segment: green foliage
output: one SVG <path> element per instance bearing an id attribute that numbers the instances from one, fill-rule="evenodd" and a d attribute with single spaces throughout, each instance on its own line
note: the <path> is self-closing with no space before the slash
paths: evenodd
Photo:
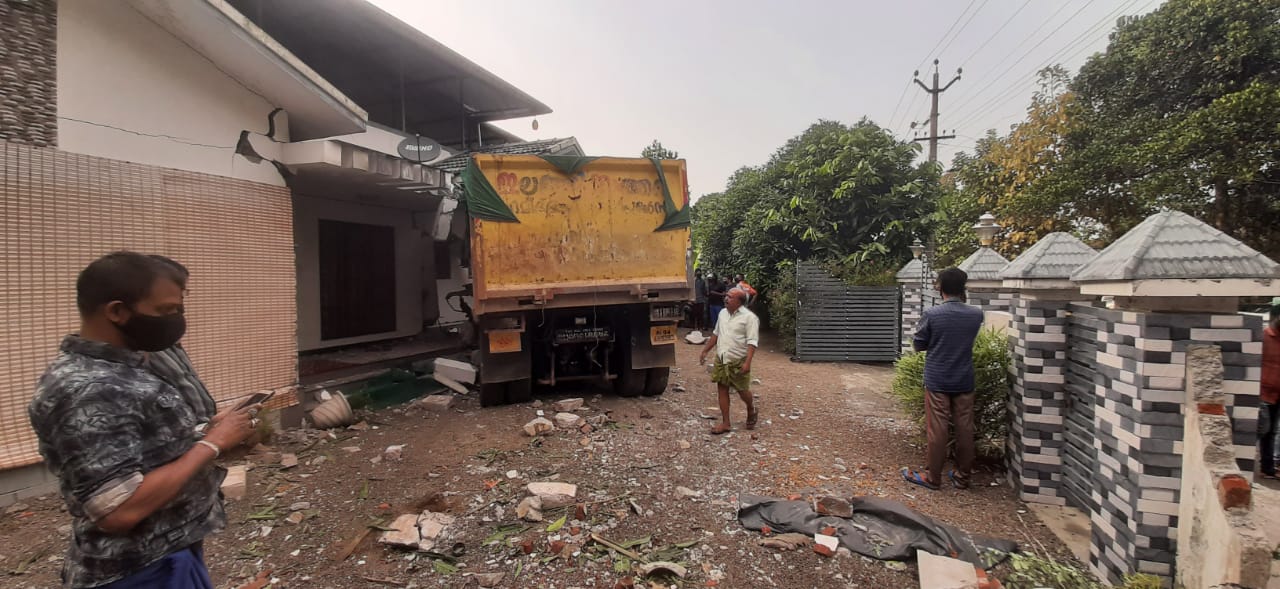
<path id="1" fill-rule="evenodd" d="M 852 284 L 893 284 L 892 274 L 909 258 L 908 244 L 922 233 L 927 216 L 932 214 L 937 186 L 936 166 L 914 163 L 920 147 L 897 140 L 887 131 L 864 119 L 853 126 L 831 121 L 820 121 L 781 147 L 764 166 L 741 168 L 730 178 L 724 192 L 702 196 L 693 206 L 693 244 L 699 268 L 721 275 L 743 273 L 769 302 L 771 321 L 789 343 L 794 337 L 795 296 L 791 293 L 773 294 L 784 286 L 794 292 L 794 262 L 815 261 Z"/>
<path id="2" fill-rule="evenodd" d="M 1030 554 L 1013 554 L 1008 562 L 1012 572 L 1003 580 L 1003 585 L 1008 589 L 1035 589 L 1045 587 L 1051 587 L 1055 589 L 1103 589 L 1103 585 L 1086 572 L 1074 566 Z"/>
<path id="3" fill-rule="evenodd" d="M 1003 580 L 1003 585 L 1008 589 L 1036 589 L 1050 587 L 1056 589 L 1106 589 L 1108 586 L 1098 581 L 1090 574 L 1076 566 L 1033 554 L 1019 554 L 1011 555 L 1008 564 L 1011 571 Z M 1118 588 L 1123 589 L 1161 589 L 1165 586 L 1160 578 L 1152 575 L 1139 573 L 1125 576 Z"/>
<path id="4" fill-rule="evenodd" d="M 992 328 L 983 328 L 974 342 L 975 389 L 975 442 L 980 453 L 990 456 L 999 456 L 1003 454 L 1008 430 L 1007 402 L 1011 384 L 1009 372 L 1010 358 L 1006 336 Z M 926 352 L 906 354 L 896 362 L 892 393 L 904 411 L 918 424 L 923 426 L 924 414 L 924 371 Z"/>
<path id="5" fill-rule="evenodd" d="M 770 290 L 767 300 L 770 321 L 771 325 L 777 332 L 784 349 L 791 351 L 795 351 L 797 320 L 797 307 L 798 293 L 794 265 L 789 262 L 784 262 L 777 279 Z"/>
<path id="6" fill-rule="evenodd" d="M 975 248 L 970 226 L 981 212 L 991 211 L 1005 228 L 995 247 L 1012 257 L 1050 231 L 1070 231 L 1098 247 L 1111 242 L 1152 213 L 1173 208 L 1197 216 L 1273 258 L 1280 256 L 1280 233 L 1272 229 L 1280 210 L 1280 2 L 1244 0 L 1170 0 L 1143 18 L 1125 20 L 1112 34 L 1107 50 L 1090 58 L 1072 79 L 1058 66 L 1041 71 L 1041 88 L 1032 99 L 1025 119 L 1003 135 L 992 131 L 978 141 L 972 154 L 959 154 L 944 182 L 934 221 L 938 266 L 956 263 Z"/>
<path id="7" fill-rule="evenodd" d="M 656 138 L 651 144 L 643 149 L 641 153 L 641 157 L 652 159 L 679 159 L 679 155 L 676 151 L 665 148 Z"/>

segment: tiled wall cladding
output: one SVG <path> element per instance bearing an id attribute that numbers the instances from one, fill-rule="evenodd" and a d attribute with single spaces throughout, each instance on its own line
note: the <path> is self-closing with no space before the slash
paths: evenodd
<path id="1" fill-rule="evenodd" d="M 56 146 L 57 126 L 56 73 L 56 33 L 57 11 L 56 0 L 0 0 L 0 113 L 0 139 L 37 146 Z"/>
<path id="2" fill-rule="evenodd" d="M 55 354 L 60 338 L 78 327 L 74 285 L 78 271 L 97 257 L 120 248 L 167 255 L 185 264 L 193 272 L 187 304 L 190 331 L 183 341 L 204 381 L 219 401 L 234 398 L 256 390 L 289 387 L 297 380 L 295 276 L 291 202 L 289 189 L 227 178 L 92 157 L 0 141 L 0 316 L 6 318 L 0 327 L 0 470 L 40 461 L 25 411 L 38 377 Z"/>

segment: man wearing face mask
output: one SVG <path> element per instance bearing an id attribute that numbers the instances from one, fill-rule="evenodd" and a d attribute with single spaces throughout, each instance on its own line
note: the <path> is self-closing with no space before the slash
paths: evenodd
<path id="1" fill-rule="evenodd" d="M 153 366 L 149 354 L 172 349 L 185 332 L 184 295 L 185 274 L 160 258 L 120 251 L 97 259 L 77 279 L 77 302 L 81 317 L 81 331 L 62 340 L 61 352 L 41 378 L 28 412 L 47 466 L 59 477 L 61 492 L 73 518 L 72 540 L 62 569 L 66 588 L 213 588 L 202 555 L 202 539 L 225 526 L 226 517 L 219 490 L 226 471 L 213 462 L 224 451 L 238 446 L 255 431 L 257 405 L 212 415 L 213 403 L 198 402 Z"/>

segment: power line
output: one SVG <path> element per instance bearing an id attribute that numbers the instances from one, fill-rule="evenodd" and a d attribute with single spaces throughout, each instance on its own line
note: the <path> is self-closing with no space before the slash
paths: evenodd
<path id="1" fill-rule="evenodd" d="M 1034 79 L 1043 68 L 1055 62 L 1068 61 L 1087 48 L 1099 38 L 1094 34 L 1101 30 L 1107 30 L 1108 24 L 1114 22 L 1115 15 L 1130 9 L 1143 0 L 1129 0 L 1127 4 L 1121 4 L 1080 35 L 1053 54 L 1032 71 L 1017 78 L 987 100 L 971 109 L 967 114 L 960 115 L 960 124 L 967 124 L 989 111 L 994 106 L 999 106 L 1007 103 L 1012 90 L 1012 95 L 1017 96 L 1018 88 L 1023 84 Z M 1079 47 L 1076 52 L 1062 58 L 1065 53 Z M 1161 0 L 1152 0 L 1156 2 Z"/>
<path id="2" fill-rule="evenodd" d="M 894 122 L 897 118 L 898 113 L 905 97 L 912 84 L 910 78 L 905 84 L 889 120 L 887 122 L 887 128 L 891 130 L 894 128 Z"/>
<path id="3" fill-rule="evenodd" d="M 954 41 L 961 35 L 968 25 L 985 6 L 989 0 L 983 0 L 981 4 L 971 13 L 969 17 L 960 28 L 952 37 L 940 51 L 939 55 L 946 52 Z"/>
<path id="4" fill-rule="evenodd" d="M 1070 5 L 1064 1 L 1059 7 L 1058 10 L 1053 13 L 1034 30 L 1021 41 L 994 66 L 990 70 L 995 70 L 1002 66 L 1010 59 L 1019 54 L 1019 50 L 1028 42 L 1032 39 L 1043 29 L 1050 24 L 1057 15 L 1064 11 Z M 966 106 L 979 96 L 984 89 L 990 86 L 990 83 L 986 86 L 980 87 L 972 94 L 962 99 L 960 103 L 956 108 L 957 111 Z"/>
<path id="5" fill-rule="evenodd" d="M 1045 67 L 1059 61 L 1059 56 L 1083 43 L 1087 46 L 1097 39 L 1091 37 L 1096 32 L 1105 28 L 1115 15 L 1135 5 L 1142 0 L 1128 0 L 1129 3 L 1120 5 L 1079 35 L 1065 43 L 1063 47 L 1054 52 L 1038 66 L 1027 73 L 1017 76 L 999 90 L 977 105 L 972 107 L 959 116 L 962 122 L 968 122 L 972 120 L 975 114 L 987 110 L 994 102 L 1001 101 L 1010 90 L 1016 92 L 1018 87 L 1030 80 L 1034 80 L 1040 71 Z M 980 94 L 991 88 L 1029 54 L 1029 52 L 1004 71 L 992 82 L 984 86 Z M 1050 37 L 1078 15 L 1078 11 L 1051 33 Z M 1031 49 L 1039 48 L 1040 43 Z M 1045 37 L 1041 44 L 1049 38 Z"/>
<path id="6" fill-rule="evenodd" d="M 969 10 L 975 4 L 977 0 L 971 0 L 965 9 L 960 13 L 952 24 L 931 50 L 927 53 L 925 57 L 915 68 L 917 76 L 920 69 L 928 63 L 930 57 L 934 55 L 937 50 L 951 33 L 951 32 Z"/>
<path id="7" fill-rule="evenodd" d="M 965 65 L 978 53 L 983 49 L 1006 28 L 1008 24 L 1030 4 L 1031 0 L 1025 0 L 1023 4 L 990 36 L 976 49 L 961 61 L 961 68 Z"/>

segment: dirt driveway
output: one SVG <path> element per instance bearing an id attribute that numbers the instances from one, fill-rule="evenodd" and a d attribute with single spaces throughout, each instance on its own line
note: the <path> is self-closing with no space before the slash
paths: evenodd
<path id="1" fill-rule="evenodd" d="M 473 573 L 505 573 L 497 587 L 613 588 L 631 565 L 589 539 L 592 532 L 643 555 L 659 552 L 688 566 L 688 578 L 657 587 L 916 587 L 915 570 L 855 556 L 828 558 L 807 550 L 781 553 L 758 545 L 759 534 L 743 529 L 735 519 L 735 497 L 740 493 L 782 496 L 826 491 L 838 495 L 875 495 L 896 499 L 966 531 L 1031 543 L 1062 556 L 1068 551 L 1021 506 L 999 472 L 979 472 L 974 490 L 931 492 L 902 483 L 897 469 L 920 464 L 919 433 L 902 418 L 887 395 L 892 368 L 881 366 L 794 363 L 766 343 L 755 364 L 762 425 L 754 432 L 741 431 L 742 407 L 735 403 L 735 432 L 724 436 L 708 435 L 715 403 L 707 374 L 697 363 L 698 347 L 679 343 L 679 366 L 664 397 L 627 399 L 571 392 L 540 400 L 549 418 L 551 400 L 585 395 L 584 418 L 609 416 L 606 424 L 590 433 L 562 431 L 532 439 L 520 430 L 538 411 L 530 404 L 483 410 L 470 398 L 443 414 L 410 407 L 368 414 L 369 429 L 285 434 L 274 450 L 299 454 L 301 465 L 285 470 L 271 454 L 251 459 L 246 498 L 229 505 L 230 527 L 205 543 L 216 585 L 237 588 L 265 570 L 274 587 L 465 587 L 479 584 Z M 53 587 L 66 541 L 60 529 L 67 519 L 56 496 L 27 502 L 27 509 L 0 515 L 0 573 L 5 587 Z M 453 563 L 377 544 L 378 530 L 400 514 L 425 510 L 448 513 L 457 518 L 436 550 L 447 554 L 461 544 Z M 546 511 L 544 523 L 520 522 L 515 510 L 525 485 L 533 480 L 576 483 L 586 520 L 548 533 L 562 515 L 575 520 L 575 507 Z M 389 445 L 404 445 L 401 461 L 381 459 Z M 294 507 L 302 523 L 288 523 Z"/>

